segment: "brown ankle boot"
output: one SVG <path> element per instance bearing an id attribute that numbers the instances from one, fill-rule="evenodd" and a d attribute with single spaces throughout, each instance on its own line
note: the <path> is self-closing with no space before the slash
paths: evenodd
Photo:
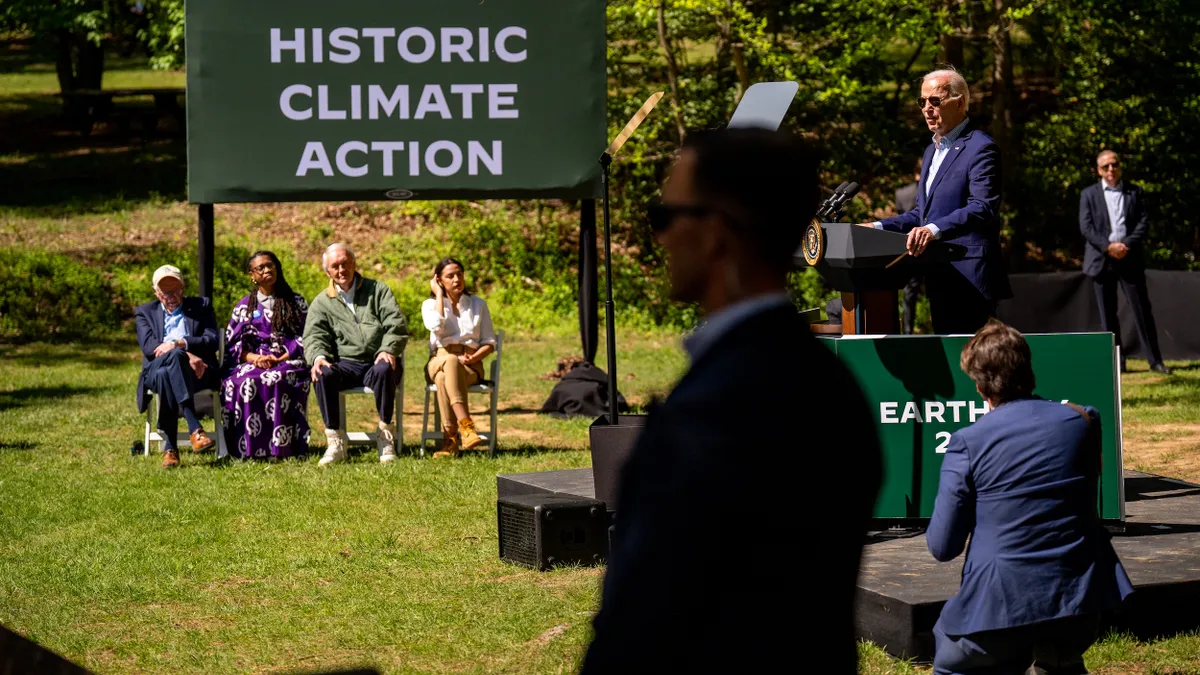
<path id="1" fill-rule="evenodd" d="M 454 458 L 459 456 L 460 452 L 456 433 L 451 428 L 444 430 L 444 439 L 441 448 L 433 453 L 433 458 Z"/>
<path id="2" fill-rule="evenodd" d="M 465 419 L 458 422 L 461 439 L 461 446 L 463 450 L 470 450 L 479 446 L 485 442 L 479 435 L 476 430 L 473 421 L 469 419 Z"/>

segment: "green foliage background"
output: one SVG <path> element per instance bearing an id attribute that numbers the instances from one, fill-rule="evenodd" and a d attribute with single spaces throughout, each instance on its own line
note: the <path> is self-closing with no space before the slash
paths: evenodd
<path id="1" fill-rule="evenodd" d="M 972 85 L 971 116 L 986 129 L 1010 139 L 1005 159 L 1006 194 L 1002 212 L 1010 271 L 1076 269 L 1083 249 L 1076 222 L 1079 191 L 1094 179 L 1095 153 L 1108 147 L 1122 153 L 1127 178 L 1145 187 L 1153 213 L 1148 253 L 1158 268 L 1196 269 L 1200 240 L 1193 188 L 1199 151 L 1189 135 L 1200 123 L 1200 3 L 1188 0 L 1135 3 L 1107 0 L 609 0 L 607 14 L 610 135 L 614 135 L 651 92 L 668 93 L 614 162 L 613 220 L 617 255 L 615 274 L 622 319 L 637 325 L 686 327 L 695 323 L 695 310 L 668 302 L 665 259 L 644 224 L 645 205 L 654 200 L 673 153 L 688 130 L 724 125 L 746 85 L 759 81 L 795 80 L 801 88 L 784 125 L 809 139 L 823 155 L 826 186 L 853 179 L 865 187 L 845 217 L 854 220 L 890 214 L 895 189 L 912 181 L 913 164 L 929 140 L 913 104 L 922 74 L 943 61 L 953 61 Z M 535 220 L 529 203 L 502 202 L 477 211 L 461 204 L 371 205 L 425 218 L 430 230 L 382 239 L 369 256 L 411 312 L 425 296 L 424 271 L 441 253 L 468 256 L 476 284 L 506 304 L 512 323 L 557 331 L 573 329 L 579 203 L 541 202 Z M 183 1 L 147 0 L 145 22 L 131 21 L 126 0 L 72 0 L 49 7 L 34 0 L 10 0 L 0 6 L 0 29 L 28 33 L 51 54 L 64 35 L 111 47 L 134 41 L 148 49 L 157 68 L 183 67 Z M 161 259 L 187 265 L 189 256 L 165 249 L 141 256 L 134 268 L 105 270 L 118 313 L 127 317 L 146 269 Z M 241 293 L 240 260 L 251 242 L 224 242 L 218 254 L 219 311 Z M 832 294 L 811 271 L 799 271 L 791 278 L 798 306 L 821 307 Z M 62 334 L 74 329 L 48 309 L 29 319 L 29 334 Z M 309 260 L 297 261 L 298 287 L 316 293 L 321 282 Z M 22 310 L 9 301 L 0 324 L 10 334 Z M 82 269 L 62 260 L 62 277 L 81 280 Z M 1003 119 L 994 118 L 996 97 L 1009 101 Z M 20 266 L 59 264 L 32 254 Z M 1008 76 L 995 64 L 1005 54 L 1012 66 Z M 97 313 L 95 321 L 111 321 L 111 314 Z"/>

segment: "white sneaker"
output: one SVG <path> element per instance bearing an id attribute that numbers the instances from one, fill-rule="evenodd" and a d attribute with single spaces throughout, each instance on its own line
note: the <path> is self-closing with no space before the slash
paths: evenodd
<path id="1" fill-rule="evenodd" d="M 339 430 L 334 430 L 326 429 L 327 448 L 323 456 L 319 461 L 319 466 L 325 466 L 337 462 L 347 460 L 346 441 Z"/>
<path id="2" fill-rule="evenodd" d="M 377 446 L 379 450 L 380 458 L 380 463 L 388 463 L 394 461 L 396 457 L 394 438 L 394 425 L 386 424 L 381 421 L 379 424 L 379 429 L 377 437 Z"/>

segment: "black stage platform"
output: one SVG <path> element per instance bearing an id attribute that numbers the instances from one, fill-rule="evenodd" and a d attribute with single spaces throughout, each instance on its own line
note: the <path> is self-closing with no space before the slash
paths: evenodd
<path id="1" fill-rule="evenodd" d="M 1112 541 L 1137 590 L 1119 616 L 1112 617 L 1112 626 L 1143 639 L 1200 628 L 1200 512 L 1200 485 L 1133 471 L 1125 471 L 1126 521 L 1122 532 L 1115 533 Z M 874 641 L 893 655 L 928 661 L 933 653 L 932 628 L 944 602 L 958 590 L 962 557 L 951 563 L 936 563 L 928 553 L 922 531 L 889 530 L 869 533 L 860 572 L 856 622 L 858 637 Z M 570 470 L 497 476 L 498 497 L 538 493 L 595 498 L 591 469 Z"/>

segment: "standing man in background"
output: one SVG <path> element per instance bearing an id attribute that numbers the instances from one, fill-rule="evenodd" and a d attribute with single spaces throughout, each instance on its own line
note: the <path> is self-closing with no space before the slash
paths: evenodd
<path id="1" fill-rule="evenodd" d="M 926 126 L 933 134 L 933 141 L 924 154 L 916 205 L 911 211 L 880 221 L 860 225 L 909 234 L 907 248 L 910 255 L 920 256 L 934 239 L 950 241 L 966 250 L 963 258 L 950 263 L 930 266 L 925 269 L 925 285 L 930 301 L 934 333 L 943 334 L 972 334 L 995 316 L 998 301 L 1012 296 L 1001 252 L 998 212 L 1001 198 L 1000 151 L 990 136 L 972 127 L 967 116 L 969 92 L 965 79 L 953 69 L 931 71 L 924 77 L 918 102 Z"/>
<path id="2" fill-rule="evenodd" d="M 914 274 L 902 291 L 903 308 L 902 315 L 902 333 L 907 334 L 914 334 L 916 308 L 921 282 L 920 276 Z M 908 213 L 916 208 L 922 164 L 922 159 L 919 158 L 915 167 L 913 177 L 915 182 L 908 184 L 897 189 L 895 195 L 895 208 L 897 213 Z"/>
<path id="3" fill-rule="evenodd" d="M 1097 171 L 1102 181 L 1086 188 L 1081 195 L 1079 217 L 1080 229 L 1086 241 L 1083 268 L 1084 273 L 1093 279 L 1103 330 L 1113 332 L 1116 347 L 1121 347 L 1121 330 L 1118 322 L 1116 289 L 1119 281 L 1129 302 L 1140 337 L 1152 370 L 1165 374 L 1171 373 L 1161 357 L 1146 281 L 1143 242 L 1148 230 L 1149 220 L 1142 188 L 1122 181 L 1122 171 L 1118 154 L 1106 149 L 1097 156 Z M 1126 372 L 1126 355 L 1121 351 L 1120 372 Z"/>

